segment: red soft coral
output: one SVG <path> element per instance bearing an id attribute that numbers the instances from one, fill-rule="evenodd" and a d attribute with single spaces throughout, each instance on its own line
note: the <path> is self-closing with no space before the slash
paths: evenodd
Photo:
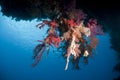
<path id="1" fill-rule="evenodd" d="M 50 22 L 50 26 L 56 28 L 58 25 L 55 20 L 54 20 Z"/>
<path id="2" fill-rule="evenodd" d="M 48 25 L 50 27 L 56 28 L 58 25 L 56 21 L 54 19 L 53 21 L 43 20 L 43 22 L 38 24 L 39 25 L 35 25 L 40 28 L 40 29 L 46 25 Z"/>
<path id="3" fill-rule="evenodd" d="M 67 20 L 67 24 L 68 24 L 70 28 L 75 27 L 77 25 L 73 19 L 69 19 L 71 20 Z"/>
<path id="4" fill-rule="evenodd" d="M 60 37 L 53 37 L 53 40 L 55 47 L 59 47 L 59 45 L 61 41 Z"/>

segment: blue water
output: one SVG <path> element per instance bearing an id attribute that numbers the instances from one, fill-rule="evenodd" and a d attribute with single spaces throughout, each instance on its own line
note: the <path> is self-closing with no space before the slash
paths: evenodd
<path id="1" fill-rule="evenodd" d="M 37 20 L 27 21 L 16 21 L 11 19 L 11 17 L 9 17 L 3 16 L 1 12 L 0 13 L 0 80 L 112 80 L 118 75 L 114 72 L 112 72 L 113 70 L 113 68 L 117 62 L 116 56 L 116 52 L 110 48 L 111 44 L 110 43 L 110 38 L 109 34 L 106 33 L 104 36 L 98 36 L 99 40 L 99 43 L 94 55 L 92 58 L 89 58 L 89 64 L 87 65 L 84 64 L 82 59 L 79 64 L 80 66 L 80 70 L 74 70 L 73 71 L 71 63 L 69 66 L 69 69 L 66 71 L 64 70 L 66 61 L 65 60 L 61 55 L 61 53 L 53 53 L 53 49 L 51 50 L 50 51 L 49 55 L 47 56 L 44 54 L 41 61 L 40 62 L 35 68 L 31 67 L 31 65 L 33 62 L 32 58 L 33 54 L 33 50 L 38 43 L 37 40 L 39 40 L 43 39 L 46 35 L 47 26 L 41 30 L 35 27 L 35 25 L 39 23 Z"/>

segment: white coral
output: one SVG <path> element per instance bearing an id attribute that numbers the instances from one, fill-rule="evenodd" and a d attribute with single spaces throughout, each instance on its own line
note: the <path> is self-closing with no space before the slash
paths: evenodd
<path id="1" fill-rule="evenodd" d="M 83 56 L 85 57 L 88 57 L 89 54 L 87 50 L 86 49 Z"/>
<path id="2" fill-rule="evenodd" d="M 82 21 L 77 27 L 81 33 L 85 34 L 87 37 L 91 35 L 91 33 L 90 28 L 85 27 Z"/>

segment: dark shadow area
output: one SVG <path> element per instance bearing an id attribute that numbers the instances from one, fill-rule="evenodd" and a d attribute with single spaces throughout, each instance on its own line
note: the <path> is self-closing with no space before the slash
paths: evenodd
<path id="1" fill-rule="evenodd" d="M 63 3 L 65 4 L 71 0 L 67 1 L 69 0 L 66 1 L 62 0 L 1 0 L 0 5 L 2 6 L 2 10 L 1 10 L 3 14 L 9 17 L 9 16 L 13 16 L 11 17 L 14 18 L 17 20 L 22 20 L 20 19 L 25 20 L 31 20 L 37 18 L 39 19 L 44 18 L 52 18 L 55 12 L 55 11 L 59 9 L 60 11 L 60 7 L 57 6 L 61 6 L 62 7 L 61 3 L 62 5 Z"/>
<path id="2" fill-rule="evenodd" d="M 115 80 L 120 80 L 120 76 L 114 79 Z"/>

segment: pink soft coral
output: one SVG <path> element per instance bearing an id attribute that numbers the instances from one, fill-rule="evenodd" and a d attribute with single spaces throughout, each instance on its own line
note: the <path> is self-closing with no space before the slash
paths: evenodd
<path id="1" fill-rule="evenodd" d="M 98 35 L 99 33 L 99 35 L 103 34 L 102 27 L 101 26 L 97 24 L 97 19 L 90 19 L 87 24 L 87 27 L 90 28 L 91 34 L 93 36 Z"/>

